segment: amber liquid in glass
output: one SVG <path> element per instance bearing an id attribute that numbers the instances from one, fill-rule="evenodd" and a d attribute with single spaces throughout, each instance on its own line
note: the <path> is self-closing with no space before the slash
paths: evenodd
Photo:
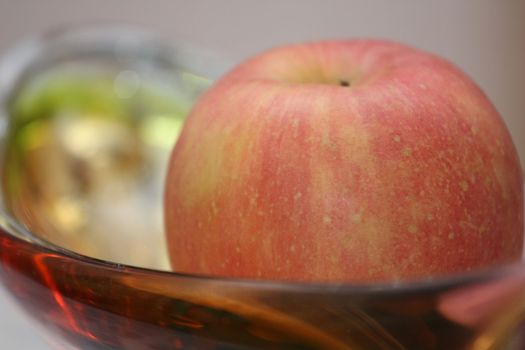
<path id="1" fill-rule="evenodd" d="M 435 291 L 419 295 L 378 293 L 348 296 L 333 296 L 314 293 L 299 294 L 288 292 L 277 293 L 240 286 L 235 294 L 229 285 L 206 285 L 182 278 L 168 281 L 164 275 L 154 276 L 108 264 L 106 269 L 83 263 L 49 252 L 36 250 L 34 246 L 22 241 L 13 241 L 1 233 L 0 244 L 3 268 L 1 272 L 24 309 L 36 317 L 43 325 L 81 349 L 304 349 L 465 349 L 476 341 L 476 331 L 452 322 L 443 316 L 437 308 L 438 295 Z M 209 287 L 223 290 L 212 294 Z"/>

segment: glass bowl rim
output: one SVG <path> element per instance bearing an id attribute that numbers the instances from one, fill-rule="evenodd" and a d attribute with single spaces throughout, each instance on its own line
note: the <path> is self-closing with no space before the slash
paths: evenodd
<path id="1" fill-rule="evenodd" d="M 316 282 L 273 280 L 189 274 L 130 265 L 100 259 L 80 254 L 43 239 L 25 227 L 4 209 L 3 196 L 0 192 L 0 230 L 14 239 L 23 241 L 34 246 L 41 250 L 58 254 L 77 263 L 90 266 L 95 269 L 109 269 L 116 273 L 125 272 L 158 276 L 162 278 L 218 283 L 229 285 L 248 285 L 255 288 L 297 292 L 341 294 L 394 294 L 417 293 L 456 286 L 475 284 L 516 275 L 525 275 L 525 261 L 493 267 L 484 268 L 425 279 L 390 281 L 357 282 L 353 281 L 322 281 Z M 6 131 L 8 115 L 6 104 L 11 95 L 21 81 L 27 69 L 37 62 L 39 55 L 49 42 L 65 35 L 70 36 L 87 31 L 93 31 L 111 38 L 119 37 L 119 35 L 138 35 L 142 39 L 168 52 L 186 47 L 192 48 L 192 46 L 183 44 L 177 45 L 162 43 L 159 38 L 144 28 L 118 24 L 104 24 L 95 26 L 89 25 L 57 28 L 25 39 L 0 53 L 0 148 L 4 145 L 4 135 Z M 211 52 L 199 49 L 199 52 L 203 51 L 209 58 L 220 59 Z M 228 67 L 228 63 L 222 62 L 222 66 Z"/>

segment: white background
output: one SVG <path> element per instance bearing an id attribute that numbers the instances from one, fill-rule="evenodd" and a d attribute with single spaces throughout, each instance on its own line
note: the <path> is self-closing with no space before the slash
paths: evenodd
<path id="1" fill-rule="evenodd" d="M 215 1 L 101 0 L 80 1 L 68 0 L 0 0 L 0 54 L 23 37 L 59 26 L 115 21 L 144 26 L 158 33 L 167 40 L 176 43 L 185 42 L 213 50 L 235 62 L 276 44 L 327 38 L 372 37 L 392 39 L 425 49 L 448 58 L 467 72 L 485 91 L 505 119 L 514 138 L 523 164 L 525 159 L 525 0 L 437 0 L 433 1 L 395 0 L 332 1 L 328 0 L 227 0 Z M 39 338 L 34 338 L 33 333 L 22 328 L 24 323 L 17 318 L 13 308 L 6 304 L 4 294 L 0 293 L 0 342 L 2 349 L 46 349 Z"/>

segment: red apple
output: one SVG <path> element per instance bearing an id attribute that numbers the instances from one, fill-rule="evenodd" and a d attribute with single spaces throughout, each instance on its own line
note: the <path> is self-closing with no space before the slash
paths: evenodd
<path id="1" fill-rule="evenodd" d="M 523 245 L 523 179 L 517 153 L 501 117 L 479 87 L 455 66 L 441 58 L 400 44 L 371 40 L 321 42 L 277 48 L 241 64 L 217 82 L 198 102 L 192 111 L 172 154 L 165 195 L 167 236 L 173 270 L 185 273 L 300 281 L 371 281 L 425 278 L 513 262 L 520 259 Z"/>

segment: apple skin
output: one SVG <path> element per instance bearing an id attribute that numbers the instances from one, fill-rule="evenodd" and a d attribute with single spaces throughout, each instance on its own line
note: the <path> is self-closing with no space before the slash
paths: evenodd
<path id="1" fill-rule="evenodd" d="M 319 282 L 361 282 L 424 279 L 520 261 L 523 244 L 523 179 L 517 152 L 501 117 L 481 90 L 461 70 L 442 58 L 401 44 L 377 40 L 341 40 L 301 44 L 273 49 L 239 65 L 217 82 L 201 97 L 190 114 L 172 154 L 166 183 L 165 216 L 169 253 L 174 272 L 258 279 Z"/>

